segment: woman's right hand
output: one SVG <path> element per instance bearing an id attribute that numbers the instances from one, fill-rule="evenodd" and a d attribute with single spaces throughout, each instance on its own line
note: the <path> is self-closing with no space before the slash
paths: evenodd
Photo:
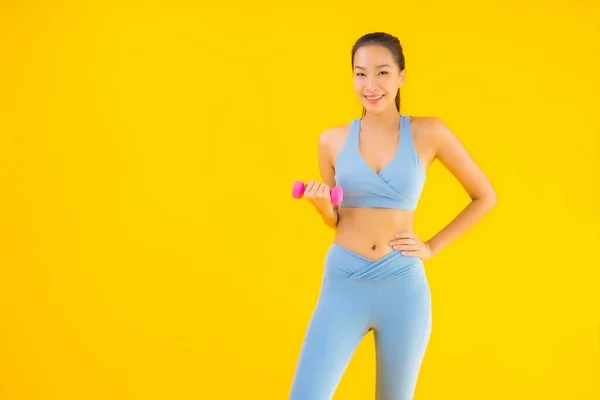
<path id="1" fill-rule="evenodd" d="M 315 181 L 312 179 L 307 182 L 303 197 L 313 205 L 317 210 L 321 214 L 325 214 L 329 213 L 333 210 L 333 206 L 330 195 L 331 189 L 327 184 Z"/>

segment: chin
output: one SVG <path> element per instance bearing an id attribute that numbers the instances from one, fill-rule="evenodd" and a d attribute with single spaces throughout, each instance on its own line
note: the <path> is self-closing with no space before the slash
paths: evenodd
<path id="1" fill-rule="evenodd" d="M 363 106 L 365 110 L 369 112 L 374 114 L 382 112 L 387 109 L 387 107 L 390 105 L 386 104 L 381 104 L 375 105 L 367 103 L 362 103 Z"/>

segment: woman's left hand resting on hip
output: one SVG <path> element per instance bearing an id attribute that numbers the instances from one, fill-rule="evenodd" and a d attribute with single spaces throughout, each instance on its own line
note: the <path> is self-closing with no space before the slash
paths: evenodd
<path id="1" fill-rule="evenodd" d="M 413 233 L 397 233 L 394 240 L 390 241 L 389 245 L 395 250 L 399 250 L 403 256 L 419 257 L 423 260 L 433 257 L 433 249 L 425 242 L 421 241 L 417 235 Z"/>

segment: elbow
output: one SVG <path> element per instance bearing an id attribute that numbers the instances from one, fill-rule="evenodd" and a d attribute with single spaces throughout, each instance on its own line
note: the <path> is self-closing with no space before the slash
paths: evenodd
<path id="1" fill-rule="evenodd" d="M 482 196 L 481 196 L 479 200 L 484 204 L 485 204 L 485 207 L 488 211 L 496 207 L 498 200 L 497 195 L 494 189 L 490 189 Z"/>
<path id="2" fill-rule="evenodd" d="M 488 211 L 496 207 L 498 200 L 496 192 L 493 188 L 491 188 L 477 196 L 472 196 L 472 200 L 480 204 Z"/>
<path id="3" fill-rule="evenodd" d="M 495 192 L 494 192 L 488 197 L 490 197 L 488 201 L 489 206 L 489 210 L 495 208 L 498 202 L 498 200 Z"/>

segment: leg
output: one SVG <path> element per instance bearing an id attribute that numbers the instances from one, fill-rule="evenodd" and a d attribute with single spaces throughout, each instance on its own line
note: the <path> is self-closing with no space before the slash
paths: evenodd
<path id="1" fill-rule="evenodd" d="M 380 300 L 386 299 L 385 304 L 380 308 L 378 327 L 374 333 L 377 361 L 377 379 L 376 400 L 412 400 L 415 392 L 418 376 L 430 336 L 431 330 L 431 308 L 429 286 L 422 280 L 417 280 L 414 287 L 406 287 L 403 283 L 403 287 L 394 293 L 386 293 Z"/>
<path id="2" fill-rule="evenodd" d="M 329 286 L 323 291 L 313 314 L 305 336 L 291 389 L 289 400 L 332 400 L 335 391 L 352 356 L 360 342 L 368 330 L 367 317 L 368 303 L 366 295 L 361 295 L 360 290 L 356 291 L 352 290 L 353 283 L 338 282 Z"/>

